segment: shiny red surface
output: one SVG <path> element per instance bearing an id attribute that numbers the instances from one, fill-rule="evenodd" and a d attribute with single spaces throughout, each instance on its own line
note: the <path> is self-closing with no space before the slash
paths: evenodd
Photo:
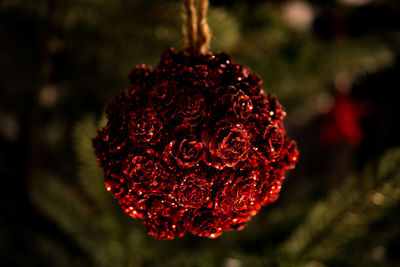
<path id="1" fill-rule="evenodd" d="M 108 120 L 107 126 L 99 130 L 93 142 L 100 166 L 104 169 L 106 189 L 116 197 L 124 212 L 135 218 L 143 219 L 148 233 L 155 238 L 168 239 L 183 236 L 187 231 L 200 236 L 215 238 L 227 230 L 243 228 L 248 220 L 257 213 L 260 207 L 276 200 L 279 194 L 286 170 L 294 167 L 298 157 L 297 145 L 286 137 L 282 121 L 286 113 L 275 98 L 262 92 L 260 79 L 247 69 L 231 61 L 230 56 L 224 53 L 199 55 L 194 55 L 188 52 L 176 52 L 171 49 L 164 53 L 158 66 L 153 70 L 144 66 L 137 67 L 130 73 L 130 88 L 116 97 L 110 102 L 106 112 Z"/>

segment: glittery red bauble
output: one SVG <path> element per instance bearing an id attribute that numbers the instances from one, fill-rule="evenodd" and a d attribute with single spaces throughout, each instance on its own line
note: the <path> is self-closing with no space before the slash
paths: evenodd
<path id="1" fill-rule="evenodd" d="M 182 236 L 187 230 L 196 235 L 214 238 L 226 230 L 243 228 L 248 220 L 257 213 L 260 207 L 277 199 L 286 170 L 294 167 L 298 157 L 297 145 L 286 137 L 282 122 L 285 112 L 274 96 L 263 94 L 260 79 L 247 69 L 231 61 L 231 57 L 224 53 L 199 55 L 169 50 L 163 55 L 155 71 L 143 66 L 135 68 L 130 75 L 130 88 L 113 99 L 106 110 L 108 124 L 99 131 L 93 143 L 99 163 L 104 170 L 106 187 L 115 197 L 125 212 L 134 218 L 143 219 L 149 234 L 159 239 L 171 239 Z"/>

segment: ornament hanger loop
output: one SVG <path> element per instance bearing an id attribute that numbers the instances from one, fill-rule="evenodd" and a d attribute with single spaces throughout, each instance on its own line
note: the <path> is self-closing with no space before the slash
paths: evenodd
<path id="1" fill-rule="evenodd" d="M 206 53 L 209 47 L 211 36 L 210 30 L 207 21 L 206 17 L 209 1 L 207 0 L 197 0 L 195 6 L 195 0 L 184 0 L 185 17 L 185 44 L 186 48 L 193 51 L 197 53 Z"/>

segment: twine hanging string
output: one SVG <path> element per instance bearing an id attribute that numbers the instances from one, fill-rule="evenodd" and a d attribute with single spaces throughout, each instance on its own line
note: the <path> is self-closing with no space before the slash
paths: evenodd
<path id="1" fill-rule="evenodd" d="M 208 27 L 206 16 L 209 2 L 207 1 L 209 0 L 197 0 L 197 45 L 196 47 L 200 53 L 204 53 L 208 50 L 211 37 L 209 26 Z"/>
<path id="2" fill-rule="evenodd" d="M 184 0 L 185 20 L 185 29 L 184 33 L 185 35 L 185 44 L 186 48 L 190 49 L 194 49 L 197 41 L 197 37 L 196 10 L 194 4 L 194 0 Z"/>
<path id="3" fill-rule="evenodd" d="M 206 17 L 209 1 L 207 0 L 196 0 L 197 4 L 195 8 L 195 0 L 184 0 L 185 16 L 186 14 L 185 25 L 185 44 L 186 48 L 193 51 L 197 53 L 206 53 L 209 47 L 211 36 L 210 30 L 207 21 Z"/>

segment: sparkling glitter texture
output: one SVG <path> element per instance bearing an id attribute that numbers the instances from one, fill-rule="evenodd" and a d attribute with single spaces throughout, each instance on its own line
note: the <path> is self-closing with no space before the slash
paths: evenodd
<path id="1" fill-rule="evenodd" d="M 196 55 L 187 51 L 179 52 L 170 49 L 164 53 L 158 66 L 153 70 L 145 66 L 136 67 L 130 74 L 130 89 L 118 95 L 110 102 L 106 111 L 108 122 L 98 133 L 93 142 L 100 166 L 104 169 L 106 189 L 117 199 L 124 212 L 135 218 L 143 220 L 149 235 L 162 239 L 170 239 L 183 236 L 187 230 L 195 235 L 214 238 L 231 229 L 242 229 L 248 220 L 257 213 L 261 206 L 273 202 L 277 199 L 287 169 L 294 168 L 298 155 L 296 144 L 285 136 L 282 120 L 286 114 L 282 107 L 273 96 L 264 94 L 260 87 L 261 81 L 254 73 L 232 61 L 227 53 Z"/>

